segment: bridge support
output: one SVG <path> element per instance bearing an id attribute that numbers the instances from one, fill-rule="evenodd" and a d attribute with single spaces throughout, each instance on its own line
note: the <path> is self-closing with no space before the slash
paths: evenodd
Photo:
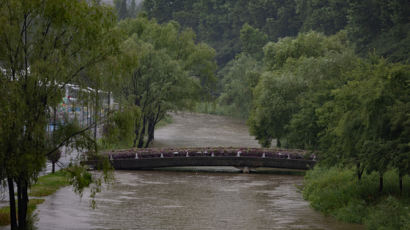
<path id="1" fill-rule="evenodd" d="M 249 167 L 246 166 L 242 168 L 242 173 L 247 174 L 251 173 L 250 172 L 250 171 Z"/>

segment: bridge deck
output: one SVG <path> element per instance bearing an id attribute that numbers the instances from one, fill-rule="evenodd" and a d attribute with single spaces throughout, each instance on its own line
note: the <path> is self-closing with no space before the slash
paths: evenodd
<path id="1" fill-rule="evenodd" d="M 129 149 L 106 152 L 109 156 L 111 162 L 114 168 L 118 170 L 128 170 L 145 169 L 165 167 L 196 166 L 223 166 L 246 167 L 267 167 L 293 169 L 301 169 L 305 170 L 313 167 L 316 162 L 315 156 L 301 150 L 270 149 L 256 148 L 161 148 L 153 148 L 149 149 Z"/>

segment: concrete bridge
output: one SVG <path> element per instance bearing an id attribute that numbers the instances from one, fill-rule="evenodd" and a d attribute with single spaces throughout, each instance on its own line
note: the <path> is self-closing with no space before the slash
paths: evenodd
<path id="1" fill-rule="evenodd" d="M 221 148 L 161 148 L 139 149 L 128 149 L 105 152 L 108 156 L 113 167 L 117 170 L 134 170 L 167 167 L 196 166 L 231 166 L 241 168 L 246 172 L 246 168 L 268 167 L 272 168 L 293 169 L 306 170 L 312 168 L 316 162 L 316 156 L 301 150 L 269 149 L 259 148 Z M 93 164 L 91 160 L 87 162 Z"/>

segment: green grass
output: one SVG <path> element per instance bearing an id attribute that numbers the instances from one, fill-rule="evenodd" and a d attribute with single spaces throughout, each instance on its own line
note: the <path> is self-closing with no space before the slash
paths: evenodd
<path id="1" fill-rule="evenodd" d="M 6 207 L 4 207 L 0 208 L 0 226 L 5 226 L 10 225 L 10 207 L 8 206 Z M 31 199 L 30 201 L 29 199 L 28 211 L 28 215 L 31 215 L 34 211 L 36 209 L 37 205 L 42 203 L 46 200 L 42 199 Z M 17 210 L 16 211 L 17 213 Z"/>
<path id="2" fill-rule="evenodd" d="M 52 194 L 62 187 L 68 186 L 69 184 L 68 176 L 67 172 L 66 172 L 62 170 L 55 172 L 54 174 L 50 174 L 43 176 L 38 179 L 37 183 L 32 186 L 30 192 L 29 196 L 40 197 L 47 196 Z"/>
<path id="3" fill-rule="evenodd" d="M 62 170 L 61 170 L 54 173 L 39 177 L 36 183 L 31 187 L 29 195 L 31 197 L 42 197 L 50 195 L 57 191 L 59 188 L 64 187 L 69 185 L 68 173 Z M 10 206 L 0 208 L 0 226 L 10 225 Z M 28 213 L 30 216 L 35 209 L 36 209 L 37 205 L 43 203 L 45 199 L 30 199 L 28 207 Z"/>
<path id="4" fill-rule="evenodd" d="M 200 113 L 211 114 L 216 115 L 227 116 L 242 119 L 247 119 L 248 115 L 248 111 L 239 111 L 236 107 L 227 105 L 220 105 L 219 103 L 215 102 L 200 102 L 195 105 L 194 110 L 195 112 Z"/>
<path id="5" fill-rule="evenodd" d="M 384 189 L 382 193 L 378 192 L 378 176 L 376 173 L 363 175 L 360 184 L 356 178 L 354 169 L 348 169 L 332 168 L 328 169 L 319 167 L 315 167 L 315 169 L 308 172 L 305 178 L 305 185 L 303 189 L 303 195 L 306 200 L 310 201 L 311 206 L 315 209 L 323 213 L 334 217 L 342 221 L 353 223 L 365 224 L 368 229 L 410 229 L 410 180 L 409 176 L 403 177 L 403 192 L 400 194 L 398 183 L 398 176 L 396 171 L 392 170 L 384 174 Z"/>

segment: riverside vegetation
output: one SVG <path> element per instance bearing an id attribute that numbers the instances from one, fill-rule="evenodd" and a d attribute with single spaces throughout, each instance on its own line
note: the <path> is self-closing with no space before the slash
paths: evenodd
<path id="1" fill-rule="evenodd" d="M 410 154 L 410 104 L 409 25 L 410 5 L 403 0 L 350 1 L 308 0 L 296 1 L 292 0 L 278 1 L 179 1 L 174 4 L 167 4 L 162 0 L 145 0 L 143 6 L 149 16 L 161 22 L 172 20 L 180 22 L 182 26 L 193 28 L 198 34 L 198 40 L 207 42 L 215 49 L 219 66 L 217 76 L 219 80 L 212 93 L 214 100 L 204 101 L 196 107 L 201 111 L 240 117 L 247 119 L 250 130 L 262 146 L 270 146 L 274 139 L 280 147 L 305 149 L 315 152 L 320 160 L 321 168 L 313 170 L 306 178 L 305 198 L 309 200 L 314 208 L 347 221 L 366 224 L 370 229 L 408 229 L 409 192 Z M 362 198 L 370 193 L 374 199 Z M 348 209 L 356 215 L 347 216 Z M 387 211 L 385 218 L 380 215 Z"/>
<path id="2" fill-rule="evenodd" d="M 303 190 L 303 195 L 305 199 L 311 202 L 312 207 L 339 220 L 354 223 L 364 223 L 368 229 L 407 229 L 410 225 L 410 208 L 409 206 L 410 198 L 408 189 L 402 193 L 396 183 L 398 175 L 396 170 L 390 170 L 385 173 L 385 185 L 384 192 L 378 193 L 377 173 L 364 174 L 359 184 L 355 178 L 355 169 L 350 169 L 335 167 L 329 169 L 320 166 L 307 172 L 305 186 Z M 410 179 L 407 177 L 403 186 L 408 188 L 410 185 Z"/>
<path id="3" fill-rule="evenodd" d="M 216 68 L 215 51 L 207 44 L 195 41 L 195 33 L 190 29 L 183 28 L 176 22 L 161 24 L 149 19 L 142 14 L 137 18 L 123 20 L 118 22 L 114 9 L 98 1 L 44 0 L 22 0 L 12 1 L 0 0 L 0 112 L 0 181 L 6 181 L 9 192 L 10 224 L 12 229 L 28 229 L 29 209 L 29 196 L 28 192 L 44 167 L 47 159 L 57 162 L 60 155 L 59 148 L 64 147 L 77 150 L 79 159 L 86 154 L 96 156 L 100 147 L 97 142 L 97 127 L 106 126 L 104 144 L 130 144 L 135 147 L 147 147 L 153 140 L 155 127 L 165 118 L 168 111 L 193 107 L 195 100 L 208 95 L 212 84 L 215 80 L 214 73 Z M 110 104 L 105 117 L 98 112 L 93 112 L 91 125 L 84 126 L 78 119 L 63 118 L 56 121 L 57 109 L 65 94 L 66 85 L 74 85 L 79 90 L 75 102 L 79 106 L 86 106 L 94 111 L 101 111 L 103 102 L 102 96 L 108 94 L 108 98 L 115 97 L 119 108 L 114 112 Z M 80 165 L 71 166 L 68 170 L 74 190 L 81 194 L 85 187 L 91 185 L 91 196 L 100 191 L 101 183 L 110 179 L 109 164 L 102 164 L 103 173 L 93 177 Z M 49 132 L 47 128 L 51 122 L 55 131 Z"/>
<path id="4" fill-rule="evenodd" d="M 98 152 L 96 128 L 104 123 L 106 127 L 104 144 L 111 145 L 123 141 L 120 137 L 126 132 L 125 144 L 137 147 L 148 147 L 153 140 L 156 127 L 169 111 L 194 108 L 196 100 L 217 105 L 221 111 L 248 119 L 251 134 L 255 136 L 262 146 L 269 146 L 274 138 L 281 147 L 298 148 L 315 151 L 324 167 L 354 168 L 358 184 L 366 180 L 378 181 L 378 194 L 386 194 L 389 171 L 397 171 L 396 184 L 402 195 L 392 194 L 396 198 L 378 199 L 380 206 L 364 202 L 379 210 L 387 207 L 399 213 L 407 209 L 395 203 L 395 199 L 408 206 L 408 192 L 410 120 L 410 111 L 409 20 L 409 4 L 404 0 L 347 1 L 337 0 L 322 0 L 192 1 L 185 1 L 145 0 L 141 9 L 128 0 L 115 1 L 116 10 L 97 1 L 46 0 L 16 1 L 0 0 L 0 92 L 0 180 L 6 180 L 9 188 L 11 229 L 27 229 L 28 191 L 44 166 L 47 158 L 64 146 L 93 154 Z M 78 100 L 91 105 L 95 111 L 101 110 L 100 89 L 118 100 L 118 112 L 110 111 L 108 117 L 100 117 L 96 112 L 92 126 L 82 128 L 76 120 L 58 122 L 56 132 L 47 133 L 45 129 L 62 98 L 66 84 L 75 84 L 81 89 L 94 88 L 86 93 L 80 93 Z M 100 178 L 91 178 L 81 166 L 75 166 L 71 171 L 72 183 L 78 192 L 92 182 L 98 187 L 107 174 Z M 396 227 L 406 228 L 406 222 L 393 218 Z M 14 184 L 17 188 L 17 203 L 14 194 Z M 377 219 L 377 214 L 372 214 L 369 218 Z M 367 217 L 360 220 L 370 224 Z M 307 179 L 307 188 L 312 180 Z"/>
<path id="5" fill-rule="evenodd" d="M 69 175 L 65 170 L 61 170 L 54 173 L 46 175 L 39 177 L 35 184 L 31 187 L 29 195 L 31 197 L 36 197 L 29 200 L 28 208 L 28 212 L 30 217 L 37 205 L 43 203 L 44 199 L 38 197 L 45 197 L 50 195 L 54 193 L 62 187 L 68 186 L 70 184 L 69 179 Z M 10 207 L 4 207 L 0 209 L 0 226 L 10 225 Z"/>

